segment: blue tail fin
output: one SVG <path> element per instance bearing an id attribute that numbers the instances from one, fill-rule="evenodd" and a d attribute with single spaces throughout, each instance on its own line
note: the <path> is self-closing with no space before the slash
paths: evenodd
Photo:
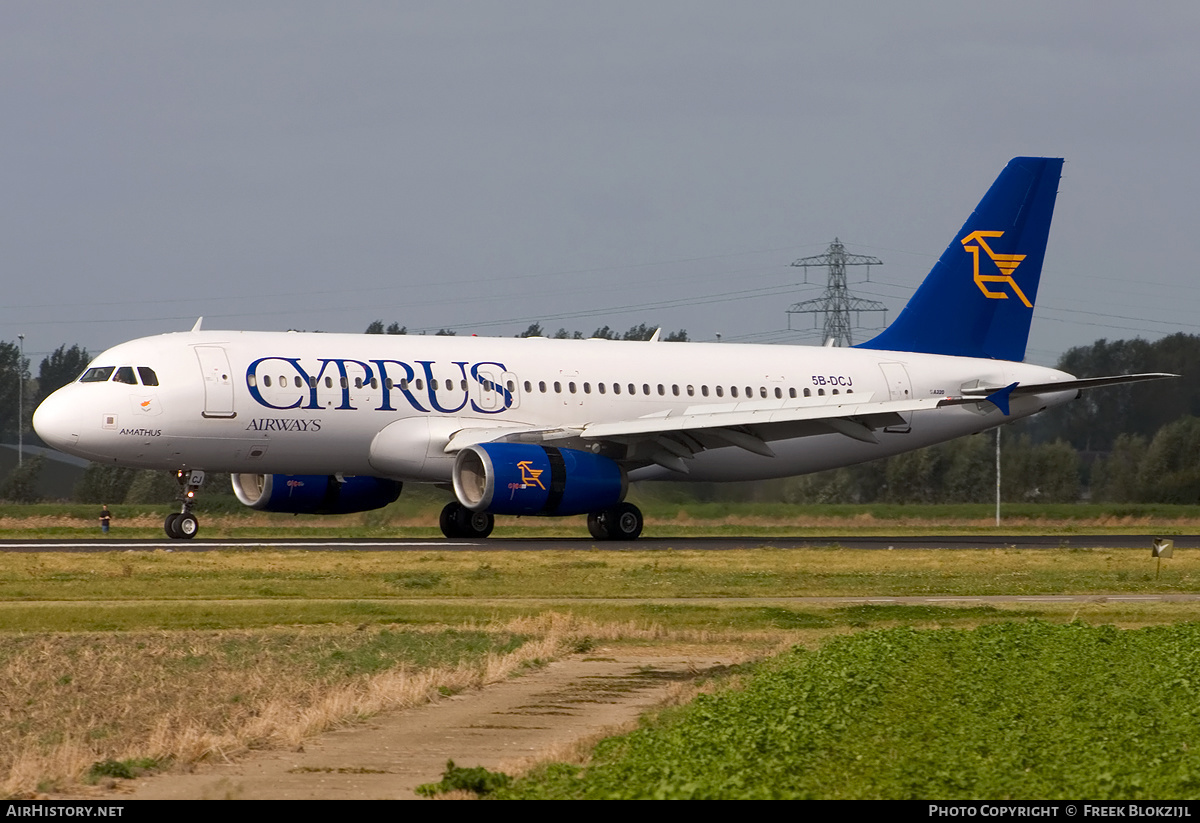
<path id="1" fill-rule="evenodd" d="M 1018 157 L 1008 163 L 896 320 L 886 330 L 859 348 L 952 355 L 1018 361 L 1024 359 L 1063 159 Z"/>

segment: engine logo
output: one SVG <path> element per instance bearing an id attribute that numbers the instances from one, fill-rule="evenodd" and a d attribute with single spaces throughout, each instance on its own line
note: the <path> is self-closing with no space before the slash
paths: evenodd
<path id="1" fill-rule="evenodd" d="M 533 486 L 546 490 L 540 479 L 540 475 L 545 471 L 542 469 L 535 469 L 531 468 L 532 461 L 527 460 L 518 462 L 517 467 L 521 470 L 522 487 L 527 488 Z"/>

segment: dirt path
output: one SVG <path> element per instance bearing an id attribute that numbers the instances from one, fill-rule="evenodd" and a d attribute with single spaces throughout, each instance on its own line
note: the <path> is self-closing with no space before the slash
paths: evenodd
<path id="1" fill-rule="evenodd" d="M 112 794 L 131 799 L 416 799 L 414 787 L 439 780 L 448 758 L 460 765 L 509 770 L 523 761 L 566 749 L 605 730 L 634 722 L 642 712 L 663 702 L 674 684 L 694 679 L 698 674 L 738 660 L 736 649 L 696 647 L 634 648 L 603 648 L 560 661 L 523 676 L 411 710 L 378 716 L 366 725 L 325 735 L 307 743 L 302 751 L 254 753 L 233 763 L 202 765 L 192 774 L 165 774 L 114 786 Z"/>

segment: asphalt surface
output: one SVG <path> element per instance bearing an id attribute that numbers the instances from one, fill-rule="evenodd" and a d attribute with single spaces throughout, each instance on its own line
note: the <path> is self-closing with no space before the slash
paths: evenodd
<path id="1" fill-rule="evenodd" d="M 714 537 L 646 538 L 629 542 L 598 542 L 588 538 L 492 538 L 484 540 L 392 539 L 283 538 L 274 540 L 254 539 L 220 539 L 170 540 L 166 539 L 0 540 L 0 552 L 93 552 L 162 550 L 196 552 L 224 550 L 282 549 L 312 551 L 525 551 L 570 550 L 646 551 L 685 550 L 715 551 L 754 548 L 789 549 L 810 549 L 834 547 L 859 550 L 893 550 L 916 549 L 977 550 L 1001 548 L 1030 549 L 1112 549 L 1125 548 L 1150 550 L 1157 535 L 943 535 L 939 536 L 812 537 L 794 538 Z M 1200 549 L 1200 535 L 1167 535 L 1178 549 Z"/>

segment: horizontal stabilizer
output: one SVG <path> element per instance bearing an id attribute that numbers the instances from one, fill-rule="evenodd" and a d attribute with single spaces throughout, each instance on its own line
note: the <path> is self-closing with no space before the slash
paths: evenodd
<path id="1" fill-rule="evenodd" d="M 1107 386 L 1154 380 L 1177 378 L 1181 375 L 1166 373 L 1141 373 L 1090 378 L 1035 384 L 1023 384 L 1015 383 L 1005 387 L 993 386 L 982 386 L 965 390 L 962 396 L 943 399 L 939 402 L 939 406 L 963 405 L 985 401 L 991 401 L 1007 415 L 1008 400 L 1013 397 L 1074 390 L 1081 391 Z"/>

